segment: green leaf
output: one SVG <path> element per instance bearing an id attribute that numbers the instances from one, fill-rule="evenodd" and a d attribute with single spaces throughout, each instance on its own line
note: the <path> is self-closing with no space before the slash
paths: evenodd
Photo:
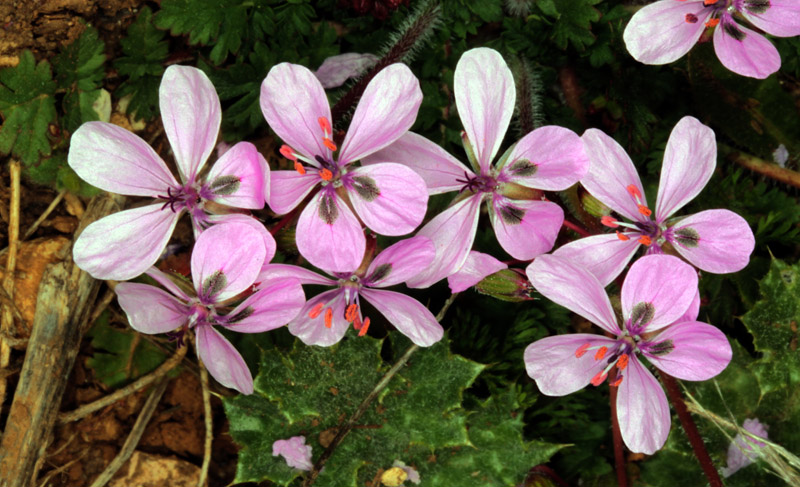
<path id="1" fill-rule="evenodd" d="M 55 72 L 56 82 L 59 87 L 66 90 L 92 91 L 98 88 L 105 75 L 103 67 L 106 57 L 104 53 L 106 44 L 99 38 L 98 31 L 93 27 L 88 25 L 78 38 L 63 49 L 58 55 L 53 58 L 53 68 Z"/>
<path id="2" fill-rule="evenodd" d="M 15 67 L 0 70 L 0 114 L 3 118 L 3 123 L 0 127 L 0 153 L 5 155 L 12 154 L 27 165 L 37 162 L 41 156 L 47 156 L 52 152 L 48 133 L 50 124 L 56 122 L 56 114 L 54 96 L 56 85 L 53 80 L 49 63 L 43 60 L 37 65 L 32 53 L 27 50 L 21 54 L 19 64 Z"/>
<path id="3" fill-rule="evenodd" d="M 566 49 L 568 43 L 572 43 L 575 48 L 581 51 L 587 46 L 594 43 L 595 37 L 591 31 L 591 24 L 601 19 L 601 13 L 593 6 L 598 4 L 601 0 L 541 0 L 536 3 L 542 12 L 556 20 L 553 26 L 552 38 L 557 46 L 561 49 Z"/>

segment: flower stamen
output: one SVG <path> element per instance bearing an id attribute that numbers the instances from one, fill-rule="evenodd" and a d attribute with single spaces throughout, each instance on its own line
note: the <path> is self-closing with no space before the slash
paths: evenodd
<path id="1" fill-rule="evenodd" d="M 588 348 L 590 347 L 590 343 L 585 343 L 578 348 L 575 353 L 575 357 L 578 358 L 582 357 L 586 353 Z"/>
<path id="2" fill-rule="evenodd" d="M 328 169 L 324 168 L 318 172 L 322 180 L 327 181 L 331 181 L 333 177 L 333 173 Z"/>
<path id="3" fill-rule="evenodd" d="M 325 310 L 324 323 L 326 328 L 332 328 L 332 321 L 333 313 L 332 308 L 328 308 Z"/>
<path id="4" fill-rule="evenodd" d="M 638 242 L 646 246 L 650 246 L 652 244 L 652 240 L 649 236 L 643 235 L 638 239 Z"/>
<path id="5" fill-rule="evenodd" d="M 369 317 L 366 317 L 363 322 L 363 324 L 359 331 L 358 336 L 360 337 L 364 336 L 367 332 L 370 322 L 370 321 Z"/>
<path id="6" fill-rule="evenodd" d="M 606 215 L 601 218 L 601 223 L 605 226 L 612 228 L 616 228 L 620 226 L 619 225 L 618 223 L 614 218 L 609 215 Z"/>
<path id="7" fill-rule="evenodd" d="M 709 19 L 705 24 L 706 27 L 715 27 L 720 23 L 720 19 L 718 18 L 711 18 L 713 19 Z"/>
<path id="8" fill-rule="evenodd" d="M 617 230 L 616 234 L 619 240 L 623 241 L 627 241 L 630 240 L 630 237 L 618 231 Z"/>
<path id="9" fill-rule="evenodd" d="M 314 319 L 318 317 L 321 313 L 324 306 L 324 304 L 323 303 L 319 303 L 313 307 L 308 314 L 309 318 Z"/>
<path id="10" fill-rule="evenodd" d="M 606 354 L 608 350 L 608 348 L 604 346 L 601 346 L 597 351 L 594 357 L 595 360 L 601 360 Z"/>

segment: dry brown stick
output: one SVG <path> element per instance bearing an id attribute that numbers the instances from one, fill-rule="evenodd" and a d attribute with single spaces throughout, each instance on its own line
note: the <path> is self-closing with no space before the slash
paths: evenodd
<path id="1" fill-rule="evenodd" d="M 177 366 L 181 361 L 187 352 L 187 346 L 181 346 L 172 356 L 152 372 L 140 378 L 134 382 L 104 397 L 90 403 L 84 405 L 72 411 L 61 413 L 58 417 L 58 423 L 67 423 L 81 419 L 96 411 L 101 409 L 118 401 L 148 386 L 165 375 Z"/>
<path id="2" fill-rule="evenodd" d="M 165 377 L 155 388 L 146 401 L 131 431 L 121 449 L 119 453 L 96 479 L 91 485 L 91 487 L 101 487 L 105 486 L 130 457 L 133 453 L 141 438 L 149 421 L 153 414 L 165 391 L 169 381 Z"/>
<path id="3" fill-rule="evenodd" d="M 11 180 L 10 209 L 8 234 L 9 244 L 4 278 L 2 284 L 5 296 L 13 303 L 14 289 L 14 280 L 19 240 L 20 194 L 20 177 L 21 167 L 19 161 L 11 160 L 9 167 Z M 16 307 L 12 304 L 3 306 L 0 315 L 0 330 L 5 334 L 11 334 L 14 322 L 14 315 L 13 311 Z M 0 372 L 9 366 L 11 347 L 0 335 Z M 7 384 L 3 378 L 0 382 L 0 405 L 4 404 Z"/>
<path id="4" fill-rule="evenodd" d="M 752 155 L 741 152 L 734 149 L 723 144 L 719 144 L 719 151 L 733 161 L 747 169 L 785 184 L 800 188 L 800 172 L 780 167 L 778 164 L 768 162 Z"/>
<path id="5" fill-rule="evenodd" d="M 83 334 L 87 332 L 102 313 L 109 305 L 113 299 L 116 295 L 113 289 L 109 288 L 102 297 L 97 303 L 95 308 L 90 317 L 85 324 L 83 331 Z"/>
<path id="6" fill-rule="evenodd" d="M 50 204 L 45 210 L 37 219 L 26 231 L 22 238 L 23 241 L 32 235 L 38 228 L 45 219 L 51 214 L 61 201 L 64 198 L 65 190 L 61 190 L 58 194 L 53 200 Z"/>
<path id="7" fill-rule="evenodd" d="M 211 457 L 213 437 L 213 420 L 211 406 L 211 396 L 209 388 L 209 377 L 206 369 L 202 362 L 198 357 L 204 409 L 205 430 L 204 453 L 200 474 L 197 485 L 199 487 L 204 487 L 206 484 Z"/>

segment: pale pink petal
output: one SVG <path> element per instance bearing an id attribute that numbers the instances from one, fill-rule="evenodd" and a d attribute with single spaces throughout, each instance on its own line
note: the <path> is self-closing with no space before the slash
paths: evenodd
<path id="1" fill-rule="evenodd" d="M 263 265 L 267 265 L 275 255 L 276 251 L 276 243 L 274 237 L 269 233 L 263 223 L 252 216 L 243 214 L 232 213 L 230 214 L 208 215 L 208 221 L 215 224 L 232 223 L 239 223 L 247 225 L 257 231 L 262 238 L 266 252 Z"/>
<path id="2" fill-rule="evenodd" d="M 285 264 L 268 264 L 263 267 L 257 279 L 257 282 L 267 282 L 278 279 L 293 278 L 298 280 L 303 284 L 314 284 L 330 286 L 335 286 L 337 281 L 323 276 L 313 271 L 301 267 Z"/>
<path id="3" fill-rule="evenodd" d="M 403 165 L 394 163 L 382 163 L 373 165 L 355 168 L 345 176 L 344 186 L 348 191 L 349 198 L 353 208 L 365 225 L 377 234 L 391 236 L 405 235 L 413 231 L 422 221 L 427 210 L 428 192 L 424 180 L 413 170 Z"/>
<path id="4" fill-rule="evenodd" d="M 381 70 L 369 83 L 357 106 L 338 156 L 338 165 L 343 166 L 375 152 L 394 142 L 410 129 L 416 119 L 422 99 L 422 92 L 417 79 L 408 67 L 397 62 Z"/>
<path id="5" fill-rule="evenodd" d="M 296 279 L 287 278 L 268 282 L 252 295 L 247 298 L 220 321 L 220 325 L 232 331 L 243 333 L 257 333 L 274 329 L 285 325 L 296 317 L 306 302 L 304 293 L 300 282 Z"/>
<path id="6" fill-rule="evenodd" d="M 159 90 L 159 102 L 164 129 L 170 143 L 179 170 L 185 182 L 192 183 L 214 148 L 217 140 L 221 119 L 221 108 L 219 99 L 213 85 L 205 73 L 195 67 L 173 65 L 167 68 L 163 76 Z"/>
<path id="7" fill-rule="evenodd" d="M 117 285 L 115 289 L 120 307 L 125 311 L 131 327 L 140 332 L 150 334 L 165 333 L 173 330 L 187 323 L 189 314 L 188 306 L 172 295 L 156 287 L 146 284 L 122 282 Z"/>
<path id="8" fill-rule="evenodd" d="M 610 348 L 615 344 L 615 340 L 598 335 L 586 334 L 569 334 L 565 335 L 547 337 L 532 343 L 525 349 L 524 358 L 526 369 L 529 376 L 535 380 L 540 391 L 544 394 L 550 396 L 563 396 L 579 390 L 588 385 L 593 377 L 602 371 L 608 365 L 605 360 L 594 360 L 594 352 L 588 351 L 580 357 L 576 357 L 576 351 L 584 345 L 588 344 L 592 348 L 604 346 Z"/>
<path id="9" fill-rule="evenodd" d="M 621 215 L 633 221 L 644 221 L 648 220 L 639 211 L 636 201 L 627 188 L 632 184 L 641 194 L 641 204 L 647 206 L 646 197 L 639 176 L 630 158 L 622 147 L 613 139 L 598 129 L 589 129 L 582 136 L 586 153 L 590 160 L 589 170 L 586 176 L 581 180 L 581 184 L 596 198 Z"/>
<path id="10" fill-rule="evenodd" d="M 552 249 L 563 222 L 564 217 L 563 210 L 556 204 L 548 201 L 528 200 L 512 200 L 495 194 L 492 199 L 490 214 L 491 222 L 498 240 L 505 251 L 517 260 L 529 260 Z"/>
<path id="11" fill-rule="evenodd" d="M 297 436 L 284 440 L 278 440 L 273 443 L 272 452 L 272 456 L 283 456 L 288 466 L 297 469 L 307 471 L 311 471 L 313 467 L 312 458 L 312 446 L 304 444 L 306 440 L 304 436 Z"/>
<path id="12" fill-rule="evenodd" d="M 314 74 L 317 77 L 324 88 L 329 89 L 338 87 L 342 85 L 350 78 L 357 78 L 377 63 L 379 58 L 372 54 L 367 53 L 363 54 L 359 53 L 345 53 L 326 58 Z"/>
<path id="13" fill-rule="evenodd" d="M 226 387 L 232 388 L 244 394 L 251 394 L 254 390 L 252 376 L 247 365 L 239 353 L 227 339 L 209 325 L 196 326 L 196 347 L 198 355 L 208 371 L 219 383 Z"/>
<path id="14" fill-rule="evenodd" d="M 605 290 L 595 277 L 585 269 L 553 255 L 542 255 L 526 268 L 526 273 L 534 288 L 540 293 L 552 301 L 576 313 L 609 332 L 616 335 L 621 334 L 616 318 Z"/>
<path id="15" fill-rule="evenodd" d="M 515 107 L 516 90 L 512 74 L 502 56 L 495 50 L 488 48 L 475 48 L 464 53 L 459 60 L 454 75 L 454 93 L 459 116 L 483 173 L 487 172 L 503 140 Z"/>
<path id="16" fill-rule="evenodd" d="M 693 47 L 705 29 L 705 23 L 714 10 L 704 8 L 702 0 L 685 1 L 661 0 L 646 6 L 637 11 L 630 20 L 623 34 L 623 38 L 628 51 L 636 60 L 646 64 L 667 64 L 679 59 Z"/>
<path id="17" fill-rule="evenodd" d="M 665 393 L 656 379 L 635 357 L 631 357 L 628 367 L 624 370 L 623 379 L 618 389 L 617 402 L 617 414 L 623 441 L 630 451 L 637 453 L 653 454 L 663 446 L 668 436 L 671 424 L 671 417 Z"/>
<path id="18" fill-rule="evenodd" d="M 730 443 L 727 453 L 727 466 L 720 469 L 720 473 L 726 478 L 729 477 L 739 470 L 755 462 L 762 454 L 760 449 L 767 445 L 762 442 L 745 435 L 739 431 Z M 746 419 L 742 424 L 743 429 L 765 439 L 768 438 L 767 425 L 760 423 L 757 418 L 754 419 Z"/>
<path id="19" fill-rule="evenodd" d="M 463 187 L 465 183 L 456 180 L 465 181 L 474 176 L 474 173 L 438 145 L 419 135 L 412 132 L 408 132 L 386 148 L 369 155 L 361 162 L 368 165 L 376 163 L 391 162 L 399 163 L 411 168 L 423 178 L 431 195 L 457 190 Z"/>
<path id="20" fill-rule="evenodd" d="M 741 216 L 729 210 L 718 209 L 704 211 L 683 218 L 670 229 L 670 240 L 681 256 L 700 269 L 714 273 L 727 273 L 739 271 L 748 264 L 755 245 L 755 241 L 751 228 Z"/>
<path id="21" fill-rule="evenodd" d="M 778 37 L 791 37 L 800 35 L 800 4 L 795 0 L 744 0 L 742 3 L 741 13 L 755 26 L 772 35 Z"/>
<path id="22" fill-rule="evenodd" d="M 486 277 L 499 271 L 508 268 L 506 264 L 498 260 L 490 255 L 474 251 L 470 251 L 467 258 L 461 268 L 455 273 L 447 277 L 448 283 L 452 293 L 462 292 L 478 283 Z"/>
<path id="23" fill-rule="evenodd" d="M 463 264 L 472 246 L 476 233 L 482 196 L 478 194 L 458 202 L 435 217 L 418 231 L 417 235 L 428 237 L 433 241 L 436 249 L 436 257 L 429 267 L 413 278 L 407 281 L 408 286 L 414 288 L 424 288 L 429 286 L 457 271 Z"/>
<path id="24" fill-rule="evenodd" d="M 185 302 L 191 301 L 192 297 L 190 296 L 169 277 L 169 275 L 163 272 L 154 266 L 152 266 L 144 273 L 160 284 L 176 297 Z M 188 288 L 192 285 L 185 277 L 176 275 L 175 279 L 179 281 L 183 281 Z"/>
<path id="25" fill-rule="evenodd" d="M 561 191 L 575 184 L 586 175 L 589 168 L 589 160 L 586 154 L 582 140 L 577 134 L 566 128 L 554 126 L 545 126 L 530 132 L 517 143 L 502 170 L 502 174 L 509 180 L 527 187 L 551 191 Z"/>
<path id="26" fill-rule="evenodd" d="M 167 196 L 167 188 L 175 188 L 179 185 L 157 153 L 144 141 L 134 134 L 113 124 L 102 122 L 87 122 L 79 127 L 71 137 L 68 158 L 68 164 L 83 180 L 105 191 L 128 195 L 156 197 L 160 195 Z"/>
<path id="27" fill-rule="evenodd" d="M 645 331 L 651 332 L 673 323 L 687 311 L 692 303 L 697 292 L 698 279 L 696 270 L 676 257 L 664 254 L 646 255 L 634 262 L 627 274 L 621 290 L 621 303 L 623 318 L 626 320 L 630 319 L 634 308 L 642 303 L 649 303 L 652 307 L 652 322 L 639 324 L 646 325 Z"/>
<path id="28" fill-rule="evenodd" d="M 681 119 L 672 130 L 666 146 L 661 173 L 655 212 L 656 222 L 662 222 L 697 196 L 709 181 L 715 169 L 717 152 L 714 131 L 691 116 L 686 116 Z"/>
<path id="29" fill-rule="evenodd" d="M 301 310 L 295 319 L 289 323 L 288 329 L 291 334 L 297 337 L 307 345 L 330 346 L 340 341 L 347 331 L 349 324 L 344 317 L 346 305 L 342 290 L 334 289 L 320 294 L 310 299 Z M 321 303 L 325 306 L 316 318 L 310 318 L 309 313 Z M 328 308 L 332 310 L 331 329 L 325 326 L 325 315 Z"/>
<path id="30" fill-rule="evenodd" d="M 324 89 L 313 73 L 304 66 L 286 63 L 281 63 L 272 67 L 261 85 L 260 102 L 261 110 L 271 129 L 291 148 L 313 160 L 316 155 L 327 155 L 331 153 L 323 143 L 324 134 L 318 120 L 322 116 L 332 124 L 330 108 Z"/>
<path id="31" fill-rule="evenodd" d="M 596 277 L 602 286 L 606 286 L 619 276 L 632 258 L 641 244 L 637 240 L 638 234 L 629 231 L 628 240 L 620 240 L 616 234 L 610 234 L 596 235 L 576 240 L 560 247 L 554 251 L 553 255 L 566 260 L 572 264 L 587 270 Z"/>
<path id="32" fill-rule="evenodd" d="M 415 236 L 408 239 L 402 240 L 388 247 L 377 255 L 367 270 L 363 284 L 369 287 L 389 287 L 404 282 L 420 273 L 432 262 L 435 256 L 435 248 L 432 240 L 423 236 Z"/>
<path id="33" fill-rule="evenodd" d="M 264 158 L 258 151 L 254 145 L 248 142 L 239 142 L 227 151 L 212 167 L 206 179 L 206 185 L 213 196 L 209 198 L 216 202 L 237 208 L 256 209 L 262 209 L 266 200 L 265 188 L 269 179 L 269 168 Z"/>
<path id="34" fill-rule="evenodd" d="M 781 64 L 780 54 L 771 42 L 763 36 L 747 28 L 737 24 L 729 14 L 723 14 L 714 34 L 713 41 L 715 51 L 721 63 L 730 70 L 741 75 L 760 79 L 764 79 L 779 69 Z"/>
<path id="35" fill-rule="evenodd" d="M 644 355 L 654 366 L 670 375 L 679 379 L 697 381 L 706 380 L 716 376 L 726 368 L 732 358 L 732 351 L 726 335 L 715 327 L 705 323 L 694 321 L 675 324 L 668 327 L 657 336 L 649 340 L 641 348 Z"/>
<path id="36" fill-rule="evenodd" d="M 249 225 L 237 222 L 214 225 L 200 234 L 193 248 L 191 259 L 191 270 L 194 285 L 201 299 L 207 302 L 220 302 L 237 295 L 253 284 L 263 264 L 266 252 L 261 234 Z"/>
<path id="37" fill-rule="evenodd" d="M 353 272 L 358 268 L 363 258 L 366 247 L 366 239 L 361 225 L 348 207 L 333 191 L 324 190 L 317 193 L 302 212 L 296 226 L 296 242 L 298 250 L 311 264 L 319 268 L 334 272 Z"/>
<path id="38" fill-rule="evenodd" d="M 701 300 L 700 296 L 699 289 L 698 289 L 692 302 L 686 312 L 680 317 L 676 321 L 676 323 L 680 323 L 688 321 L 696 321 L 698 317 Z"/>
<path id="39" fill-rule="evenodd" d="M 272 171 L 270 178 L 270 198 L 268 202 L 270 209 L 279 215 L 283 215 L 294 209 L 315 187 L 321 180 L 318 174 L 309 172 L 304 175 L 302 175 L 295 171 L 282 170 L 280 171 Z"/>
<path id="40" fill-rule="evenodd" d="M 97 279 L 128 280 L 143 273 L 158 260 L 171 236 L 180 215 L 167 209 L 161 210 L 162 205 L 158 204 L 122 211 L 105 217 L 87 226 L 73 246 L 73 256 L 76 264 Z"/>
<path id="41" fill-rule="evenodd" d="M 443 336 L 444 330 L 430 311 L 417 300 L 403 294 L 391 291 L 382 290 L 362 289 L 360 295 L 371 304 L 393 325 L 416 345 L 424 347 L 430 346 L 439 341 Z"/>

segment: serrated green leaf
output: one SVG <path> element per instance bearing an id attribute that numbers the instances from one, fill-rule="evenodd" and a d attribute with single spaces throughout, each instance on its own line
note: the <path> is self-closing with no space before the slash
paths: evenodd
<path id="1" fill-rule="evenodd" d="M 77 39 L 62 49 L 60 53 L 54 57 L 52 63 L 57 84 L 60 88 L 70 91 L 92 91 L 98 88 L 105 75 L 103 67 L 106 57 L 104 53 L 105 44 L 99 37 L 98 32 L 93 26 L 88 26 Z"/>
<path id="2" fill-rule="evenodd" d="M 154 26 L 152 10 L 145 6 L 131 25 L 127 28 L 127 36 L 120 41 L 123 55 L 114 61 L 114 65 L 120 75 L 128 77 L 114 94 L 119 98 L 131 95 L 127 112 L 141 119 L 150 119 L 158 113 L 158 89 L 161 77 L 165 70 L 164 66 L 168 53 L 168 42 L 164 39 L 165 33 Z"/>
<path id="3" fill-rule="evenodd" d="M 56 85 L 52 78 L 50 64 L 44 60 L 36 64 L 33 54 L 27 50 L 21 54 L 19 64 L 15 67 L 0 70 L 0 113 L 3 118 L 3 123 L 0 127 L 0 153 L 5 155 L 12 154 L 21 159 L 25 165 L 35 164 L 41 156 L 47 156 L 52 152 L 48 133 L 50 124 L 56 122 L 56 114 L 54 96 Z"/>
<path id="4" fill-rule="evenodd" d="M 542 12 L 556 19 L 553 28 L 552 37 L 556 45 L 561 49 L 565 49 L 570 42 L 576 49 L 583 51 L 585 47 L 594 43 L 595 37 L 591 31 L 591 24 L 601 19 L 601 13 L 593 6 L 598 4 L 602 0 L 560 0 L 556 1 L 550 0 L 542 0 L 537 3 Z"/>

